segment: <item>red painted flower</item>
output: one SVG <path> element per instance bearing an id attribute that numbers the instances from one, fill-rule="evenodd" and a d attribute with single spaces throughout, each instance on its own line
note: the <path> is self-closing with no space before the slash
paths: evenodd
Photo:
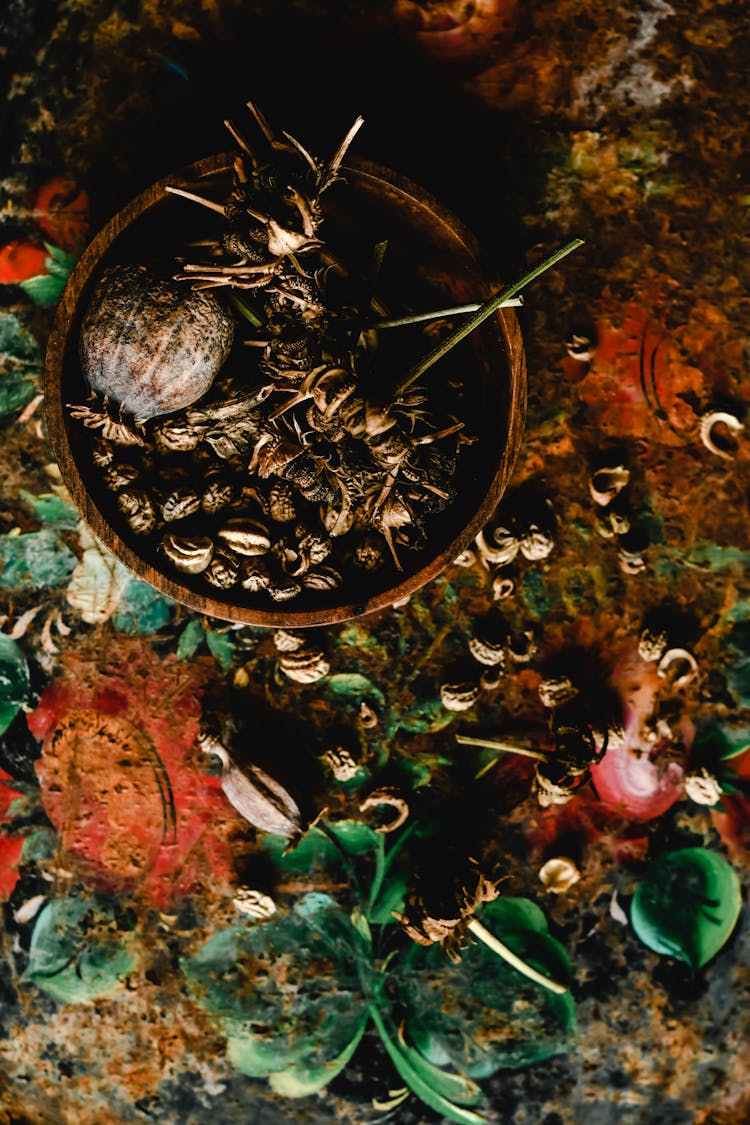
<path id="1" fill-rule="evenodd" d="M 80 252 L 85 242 L 89 225 L 89 202 L 86 194 L 70 176 L 59 175 L 44 183 L 37 191 L 32 204 L 37 223 L 55 244 L 71 252 Z"/>
<path id="2" fill-rule="evenodd" d="M 144 641 L 119 642 L 117 663 L 109 664 L 90 651 L 70 650 L 63 675 L 47 689 L 28 721 L 32 733 L 44 743 L 37 767 L 45 810 L 60 834 L 64 862 L 76 868 L 96 890 L 115 891 L 140 888 L 158 907 L 201 886 L 219 886 L 231 882 L 233 869 L 230 839 L 243 825 L 225 798 L 218 779 L 205 773 L 196 754 L 203 684 L 200 668 L 179 663 L 172 657 L 161 663 Z"/>
<path id="3" fill-rule="evenodd" d="M 14 890 L 19 877 L 18 870 L 25 841 L 23 837 L 6 835 L 1 829 L 11 823 L 10 807 L 22 794 L 7 783 L 13 780 L 6 772 L 0 769 L 0 901 L 7 899 Z"/>
<path id="4" fill-rule="evenodd" d="M 14 241 L 0 248 L 0 284 L 15 284 L 46 272 L 45 262 L 47 257 L 47 251 L 31 242 L 21 241 Z"/>

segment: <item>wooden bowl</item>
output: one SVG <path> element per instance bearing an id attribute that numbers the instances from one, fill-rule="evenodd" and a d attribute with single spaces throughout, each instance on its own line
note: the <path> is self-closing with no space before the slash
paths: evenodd
<path id="1" fill-rule="evenodd" d="M 462 450 L 455 480 L 457 499 L 428 521 L 426 547 L 401 551 L 402 572 L 390 564 L 330 593 L 304 589 L 292 602 L 275 603 L 264 593 L 251 593 L 240 587 L 207 595 L 197 579 L 175 573 L 151 541 L 133 536 L 122 522 L 91 458 L 89 433 L 68 415 L 67 404 L 85 401 L 86 393 L 79 358 L 79 327 L 92 290 L 105 268 L 119 261 L 149 261 L 174 251 L 198 218 L 206 225 L 221 219 L 166 191 L 167 185 L 202 184 L 197 190 L 208 194 L 230 176 L 233 154 L 222 154 L 201 161 L 152 185 L 113 217 L 84 252 L 62 296 L 49 343 L 46 362 L 45 397 L 49 436 L 66 486 L 89 528 L 132 572 L 175 601 L 215 618 L 268 627 L 299 627 L 330 624 L 390 606 L 431 581 L 466 548 L 493 513 L 510 479 L 524 429 L 526 401 L 525 353 L 517 317 L 511 308 L 499 311 L 423 378 L 439 382 L 449 362 L 454 374 L 458 363 L 462 376 L 466 428 L 477 440 Z M 497 287 L 482 274 L 476 240 L 464 226 L 421 188 L 388 169 L 355 159 L 345 164 L 345 180 L 325 194 L 325 239 L 341 256 L 367 259 L 376 243 L 387 241 L 381 289 L 391 286 L 416 309 L 440 308 L 484 299 Z M 397 356 L 394 385 L 411 363 Z"/>

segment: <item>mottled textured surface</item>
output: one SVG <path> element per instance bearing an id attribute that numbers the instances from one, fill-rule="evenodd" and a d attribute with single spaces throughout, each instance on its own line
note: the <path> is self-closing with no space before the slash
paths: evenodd
<path id="1" fill-rule="evenodd" d="M 395 1121 L 409 1125 L 438 1119 L 413 1096 L 389 1112 L 372 1106 L 401 1084 L 373 1032 L 324 1095 L 287 1102 L 227 1064 L 221 1030 L 190 996 L 180 967 L 214 932 L 237 923 L 236 887 L 259 886 L 286 908 L 302 890 L 324 889 L 349 909 L 355 902 L 352 879 L 340 871 L 284 872 L 269 868 L 263 843 L 226 803 L 214 768 L 196 746 L 200 711 L 236 716 L 240 752 L 289 786 L 307 817 L 356 818 L 367 786 L 397 784 L 419 820 L 443 825 L 436 838 L 417 840 L 407 856 L 416 869 L 472 856 L 502 872 L 501 891 L 537 901 L 571 958 L 579 1037 L 568 1054 L 488 1080 L 489 1120 L 508 1125 L 739 1125 L 750 1120 L 750 940 L 746 907 L 722 952 L 697 973 L 642 946 L 628 922 L 628 904 L 648 857 L 701 845 L 729 860 L 748 894 L 748 754 L 725 759 L 726 781 L 739 789 L 712 810 L 678 797 L 656 818 L 602 805 L 589 787 L 562 809 L 541 810 L 529 789 L 533 764 L 510 758 L 475 776 L 492 757 L 455 744 L 455 730 L 550 747 L 549 718 L 536 690 L 543 675 L 576 670 L 591 708 L 623 717 L 628 746 L 640 747 L 630 797 L 669 770 L 716 762 L 715 742 L 741 750 L 750 743 L 749 432 L 714 431 L 720 457 L 701 442 L 701 416 L 721 409 L 744 421 L 750 394 L 747 370 L 748 298 L 747 13 L 740 3 L 534 1 L 520 7 L 511 33 L 489 45 L 430 53 L 430 37 L 416 38 L 403 5 L 199 0 L 9 0 L 0 16 L 4 78 L 0 180 L 0 269 L 5 270 L 11 244 L 49 241 L 74 255 L 84 221 L 72 203 L 86 189 L 93 232 L 137 191 L 174 168 L 227 146 L 221 122 L 251 96 L 275 122 L 324 152 L 361 111 L 366 120 L 357 151 L 414 177 L 456 211 L 479 236 L 492 274 L 512 278 L 574 235 L 587 245 L 528 290 L 522 315 L 530 374 L 529 430 L 515 476 L 520 511 L 549 496 L 556 544 L 547 559 L 516 558 L 502 573 L 515 581 L 512 596 L 494 604 L 490 576 L 477 559 L 451 569 L 401 607 L 314 634 L 330 659 L 330 674 L 306 687 L 284 679 L 270 633 L 195 618 L 136 581 L 83 530 L 64 499 L 44 435 L 38 377 L 51 313 L 15 284 L 1 286 L 0 617 L 31 669 L 25 704 L 0 741 L 0 897 L 4 898 L 0 990 L 0 1122 L 66 1123 Z M 31 899 L 95 893 L 112 897 L 117 927 L 138 937 L 139 963 L 119 991 L 83 1004 L 60 1004 L 23 979 L 35 919 L 22 912 Z M 466 641 L 495 605 L 512 631 L 532 630 L 538 647 L 530 664 L 515 664 L 465 713 L 444 710 L 438 688 L 480 674 Z M 699 672 L 686 687 L 674 687 L 636 656 L 644 616 L 666 607 L 674 643 L 695 653 Z M 605 538 L 587 480 L 605 457 L 624 460 L 631 473 L 620 507 L 631 523 L 630 539 Z M 87 737 L 93 712 L 155 750 L 151 772 L 112 758 L 91 769 L 105 742 Z M 554 854 L 571 856 L 582 879 L 558 897 L 542 888 L 537 869 Z M 346 747 L 363 768 L 361 788 L 335 784 L 321 757 L 330 746 Z M 41 189 L 57 177 L 68 177 L 63 214 L 49 214 Z M 564 341 L 573 334 L 592 340 L 590 360 L 570 358 Z M 622 546 L 646 565 L 622 569 Z M 64 771 L 63 792 L 46 792 Z"/>

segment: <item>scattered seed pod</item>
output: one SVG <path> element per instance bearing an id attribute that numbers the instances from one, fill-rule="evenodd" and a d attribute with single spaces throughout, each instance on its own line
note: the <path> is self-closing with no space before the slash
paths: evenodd
<path id="1" fill-rule="evenodd" d="M 239 912 L 259 921 L 271 917 L 276 911 L 276 904 L 271 897 L 257 890 L 246 888 L 239 888 L 233 898 L 233 903 Z"/>
<path id="2" fill-rule="evenodd" d="M 213 556 L 214 548 L 212 540 L 207 537 L 185 537 L 169 533 L 162 539 L 162 550 L 167 557 L 178 570 L 190 574 L 199 574 L 207 568 Z"/>
<path id="3" fill-rule="evenodd" d="M 479 698 L 481 689 L 477 683 L 466 682 L 450 683 L 441 685 L 440 691 L 442 704 L 446 709 L 457 712 L 469 709 L 476 703 Z"/>
<path id="4" fill-rule="evenodd" d="M 669 680 L 673 688 L 678 688 L 686 686 L 695 678 L 698 672 L 698 664 L 693 654 L 683 648 L 672 648 L 663 653 L 658 663 L 657 672 L 660 677 Z"/>
<path id="5" fill-rule="evenodd" d="M 119 493 L 117 497 L 117 507 L 133 533 L 140 535 L 148 535 L 156 528 L 156 515 L 151 500 L 145 492 L 136 490 L 126 490 Z"/>
<path id="6" fill-rule="evenodd" d="M 290 485 L 282 481 L 275 481 L 271 488 L 269 495 L 269 515 L 275 522 L 284 523 L 293 521 L 297 516 L 293 490 Z"/>
<path id="7" fill-rule="evenodd" d="M 503 640 L 492 639 L 480 632 L 476 635 L 469 638 L 468 646 L 472 656 L 480 663 L 488 667 L 497 666 L 502 667 L 505 662 L 505 653 Z"/>
<path id="8" fill-rule="evenodd" d="M 581 878 L 581 874 L 577 866 L 571 859 L 562 856 L 549 859 L 541 868 L 539 872 L 539 879 L 549 892 L 556 894 L 563 894 Z"/>
<path id="9" fill-rule="evenodd" d="M 550 533 L 537 525 L 532 524 L 526 532 L 520 542 L 520 551 L 525 558 L 531 561 L 539 561 L 545 559 L 550 554 L 554 547 L 554 539 Z"/>
<path id="10" fill-rule="evenodd" d="M 202 510 L 208 515 L 212 515 L 222 511 L 230 505 L 234 497 L 235 491 L 231 481 L 224 480 L 219 476 L 210 481 L 202 495 L 200 503 Z"/>
<path id="11" fill-rule="evenodd" d="M 322 650 L 304 647 L 291 652 L 282 653 L 279 663 L 280 669 L 289 679 L 302 684 L 314 683 L 328 674 L 330 670 L 330 664 Z"/>
<path id="12" fill-rule="evenodd" d="M 544 679 L 540 683 L 538 687 L 539 698 L 544 706 L 551 709 L 559 706 L 572 700 L 579 694 L 579 690 L 567 676 L 558 676 Z"/>
<path id="13" fill-rule="evenodd" d="M 100 469 L 104 469 L 113 462 L 115 454 L 111 442 L 100 439 L 93 442 L 91 453 L 93 464 Z"/>
<path id="14" fill-rule="evenodd" d="M 155 447 L 158 453 L 189 452 L 197 448 L 203 436 L 203 428 L 192 426 L 176 419 L 166 418 L 153 426 L 153 434 Z"/>
<path id="15" fill-rule="evenodd" d="M 533 659 L 537 652 L 537 646 L 532 629 L 518 632 L 509 635 L 506 644 L 506 651 L 511 660 L 518 664 L 524 664 L 528 663 Z"/>
<path id="16" fill-rule="evenodd" d="M 482 691 L 494 691 L 499 687 L 503 680 L 503 669 L 499 665 L 492 668 L 487 667 L 483 669 L 480 675 L 480 687 Z"/>
<path id="17" fill-rule="evenodd" d="M 299 582 L 293 579 L 286 580 L 272 580 L 266 583 L 266 588 L 271 598 L 277 602 L 284 602 L 294 599 L 300 592 L 302 587 Z M 242 582 L 246 589 L 251 589 L 246 582 Z"/>
<path id="18" fill-rule="evenodd" d="M 605 507 L 612 503 L 620 493 L 628 484 L 630 480 L 630 471 L 622 464 L 597 469 L 589 479 L 589 489 L 595 504 Z"/>
<path id="19" fill-rule="evenodd" d="M 509 529 L 497 526 L 491 534 L 491 543 L 488 539 L 486 528 L 476 536 L 475 541 L 480 557 L 486 564 L 494 566 L 506 566 L 514 560 L 520 548 L 519 540 Z"/>
<path id="20" fill-rule="evenodd" d="M 712 806 L 720 800 L 722 793 L 722 789 L 716 777 L 703 768 L 699 772 L 688 774 L 684 780 L 685 792 L 689 799 L 698 804 Z"/>
<path id="21" fill-rule="evenodd" d="M 725 460 L 733 460 L 735 454 L 727 448 L 723 448 L 717 445 L 713 437 L 713 431 L 716 426 L 721 425 L 727 428 L 734 437 L 745 429 L 744 424 L 733 414 L 721 411 L 715 411 L 704 414 L 700 420 L 700 436 L 703 444 L 713 454 Z"/>
<path id="22" fill-rule="evenodd" d="M 540 806 L 545 808 L 554 805 L 562 805 L 568 803 L 574 795 L 573 791 L 565 785 L 556 783 L 537 771 L 534 782 L 534 789 Z"/>
<path id="23" fill-rule="evenodd" d="M 327 749 L 322 757 L 331 771 L 335 779 L 340 782 L 347 782 L 353 779 L 359 773 L 360 767 L 348 750 L 341 747 Z"/>
<path id="24" fill-rule="evenodd" d="M 353 561 L 356 566 L 367 572 L 373 572 L 379 569 L 385 561 L 385 554 L 379 542 L 370 536 L 354 548 Z"/>
<path id="25" fill-rule="evenodd" d="M 498 573 L 493 576 L 492 583 L 492 592 L 494 600 L 504 600 L 512 595 L 515 590 L 515 580 L 509 576 Z"/>
<path id="26" fill-rule="evenodd" d="M 294 799 L 282 785 L 260 768 L 252 765 L 241 768 L 218 739 L 204 734 L 199 740 L 199 744 L 204 752 L 218 757 L 222 764 L 221 784 L 227 798 L 240 815 L 256 828 L 292 839 L 297 839 L 301 834 L 301 813 Z"/>
<path id="27" fill-rule="evenodd" d="M 594 341 L 591 335 L 588 331 L 580 330 L 572 330 L 566 338 L 565 343 L 567 354 L 576 361 L 584 363 L 590 362 L 593 357 L 594 351 Z"/>
<path id="28" fill-rule="evenodd" d="M 364 701 L 360 703 L 359 722 L 364 729 L 371 729 L 377 726 L 379 721 L 377 712 Z"/>
<path id="29" fill-rule="evenodd" d="M 631 528 L 630 516 L 625 512 L 612 506 L 597 512 L 595 519 L 595 529 L 602 538 L 611 539 L 625 535 Z"/>
<path id="30" fill-rule="evenodd" d="M 393 832 L 403 825 L 409 816 L 409 807 L 407 802 L 395 788 L 389 787 L 381 787 L 369 795 L 360 803 L 359 808 L 362 812 L 385 807 L 392 809 L 394 814 L 388 822 L 375 828 L 376 832 L 386 834 Z"/>
<path id="31" fill-rule="evenodd" d="M 276 650 L 281 653 L 285 653 L 297 651 L 305 645 L 305 639 L 301 634 L 285 629 L 274 630 L 273 639 Z"/>
<path id="32" fill-rule="evenodd" d="M 476 556 L 472 550 L 467 549 L 460 554 L 453 560 L 454 564 L 462 568 L 467 568 L 472 566 L 476 561 Z"/>
<path id="33" fill-rule="evenodd" d="M 644 627 L 639 638 L 638 651 L 640 658 L 647 662 L 659 661 L 668 647 L 668 635 L 665 629 L 653 629 L 649 627 Z"/>

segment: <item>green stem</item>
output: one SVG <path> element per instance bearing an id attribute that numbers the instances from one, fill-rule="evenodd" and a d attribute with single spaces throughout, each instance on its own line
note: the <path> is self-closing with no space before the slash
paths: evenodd
<path id="1" fill-rule="evenodd" d="M 480 303 L 470 303 L 459 306 L 450 307 L 412 315 L 384 320 L 374 325 L 374 329 L 380 329 L 410 325 L 451 316 L 465 314 L 478 311 L 482 307 Z M 523 303 L 522 298 L 516 297 L 504 302 L 501 307 L 520 307 Z"/>
<path id="2" fill-rule="evenodd" d="M 458 744 L 496 750 L 506 753 L 510 753 L 543 761 L 547 761 L 550 757 L 546 753 L 493 740 L 457 734 L 455 737 Z"/>
<path id="3" fill-rule="evenodd" d="M 408 839 L 417 827 L 419 822 L 415 820 L 410 825 L 406 827 L 390 849 L 386 856 L 385 851 L 385 837 L 382 833 L 378 837 L 378 848 L 376 855 L 375 871 L 371 887 L 368 905 L 368 914 L 372 912 L 382 888 L 383 883 L 392 865 Z"/>
<path id="4" fill-rule="evenodd" d="M 512 966 L 530 979 L 557 994 L 563 994 L 568 991 L 567 987 L 545 976 L 526 963 L 482 925 L 476 918 L 472 918 L 467 928 L 480 940 Z"/>
<path id="5" fill-rule="evenodd" d="M 480 306 L 479 310 L 464 324 L 458 327 L 426 354 L 409 373 L 403 382 L 398 386 L 394 397 L 399 397 L 436 362 L 499 309 L 509 300 L 544 272 L 555 265 L 574 250 L 583 244 L 583 240 L 576 238 L 531 269 L 517 281 L 507 286 L 492 296 Z"/>
<path id="6" fill-rule="evenodd" d="M 229 292 L 230 299 L 239 313 L 255 328 L 259 328 L 263 326 L 263 322 L 251 308 L 235 292 Z"/>

